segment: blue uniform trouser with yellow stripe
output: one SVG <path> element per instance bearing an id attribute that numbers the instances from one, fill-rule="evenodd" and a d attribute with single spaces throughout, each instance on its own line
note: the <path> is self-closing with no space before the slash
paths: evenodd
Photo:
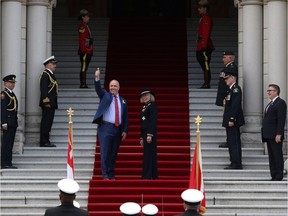
<path id="1" fill-rule="evenodd" d="M 196 56 L 197 60 L 199 63 L 204 73 L 204 84 L 209 86 L 210 85 L 211 77 L 210 64 L 212 51 L 211 49 L 207 49 L 204 51 L 196 51 Z"/>
<path id="2" fill-rule="evenodd" d="M 82 85 L 86 85 L 86 72 L 87 70 L 92 56 L 91 55 L 86 53 L 81 53 L 83 54 L 80 54 L 81 67 L 80 74 L 80 84 Z"/>

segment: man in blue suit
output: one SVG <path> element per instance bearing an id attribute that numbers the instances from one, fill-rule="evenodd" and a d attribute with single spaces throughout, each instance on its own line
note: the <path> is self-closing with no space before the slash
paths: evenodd
<path id="1" fill-rule="evenodd" d="M 115 179 L 115 164 L 119 148 L 121 141 L 125 139 L 127 135 L 128 131 L 128 110 L 126 101 L 121 97 L 119 95 L 120 85 L 117 80 L 112 80 L 109 84 L 109 92 L 101 88 L 100 77 L 100 71 L 98 67 L 95 73 L 95 89 L 97 94 L 100 99 L 100 103 L 97 111 L 92 122 L 98 124 L 98 136 L 100 145 L 101 163 L 102 175 L 103 179 L 108 180 L 108 179 L 113 180 Z"/>

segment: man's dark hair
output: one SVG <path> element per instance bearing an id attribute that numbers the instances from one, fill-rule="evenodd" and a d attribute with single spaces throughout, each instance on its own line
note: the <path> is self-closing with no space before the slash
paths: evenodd
<path id="1" fill-rule="evenodd" d="M 279 94 L 280 96 L 280 87 L 278 85 L 274 84 L 269 84 L 268 88 L 269 87 L 271 87 L 275 89 L 278 96 Z"/>

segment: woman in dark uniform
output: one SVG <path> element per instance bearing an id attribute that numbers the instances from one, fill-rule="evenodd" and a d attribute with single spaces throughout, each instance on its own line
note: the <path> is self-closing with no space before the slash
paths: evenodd
<path id="1" fill-rule="evenodd" d="M 143 152 L 142 179 L 158 179 L 157 152 L 157 127 L 158 109 L 155 103 L 155 93 L 149 90 L 150 89 L 146 89 L 141 92 L 140 102 L 144 104 L 144 105 L 141 111 L 140 117 L 141 135 L 140 139 L 140 143 L 143 147 Z"/>

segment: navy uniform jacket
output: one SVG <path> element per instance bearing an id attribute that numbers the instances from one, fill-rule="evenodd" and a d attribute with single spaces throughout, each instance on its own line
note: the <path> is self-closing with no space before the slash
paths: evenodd
<path id="1" fill-rule="evenodd" d="M 113 95 L 105 90 L 101 88 L 101 86 L 100 79 L 99 81 L 95 81 L 95 89 L 97 94 L 100 99 L 100 103 L 97 111 L 94 117 L 93 122 L 94 123 L 101 124 L 103 119 L 103 115 L 109 107 L 113 99 Z M 126 102 L 120 95 L 119 98 L 121 102 L 121 132 L 125 132 L 128 133 L 128 107 Z"/>
<path id="2" fill-rule="evenodd" d="M 245 124 L 243 112 L 241 103 L 242 99 L 242 92 L 240 86 L 236 83 L 232 86 L 231 90 L 229 87 L 228 93 L 225 99 L 225 104 L 223 118 L 222 126 L 225 127 L 229 127 L 229 121 L 232 122 L 234 122 L 234 126 L 241 126 Z"/>
<path id="3" fill-rule="evenodd" d="M 263 127 L 262 131 L 262 135 L 264 139 L 275 139 L 276 135 L 282 135 L 283 140 L 284 138 L 284 131 L 286 118 L 287 106 L 284 100 L 282 100 L 279 96 L 269 107 L 267 111 L 267 113 L 265 113 L 264 118 L 262 123 Z"/>
<path id="4" fill-rule="evenodd" d="M 144 106 L 141 112 L 140 118 L 141 133 L 141 137 L 144 139 L 146 139 L 147 135 L 152 135 L 150 136 L 156 137 L 157 133 L 157 118 L 158 112 L 157 105 L 153 102 L 150 103 Z"/>
<path id="5" fill-rule="evenodd" d="M 18 107 L 18 103 L 16 95 L 12 92 L 10 92 L 6 87 L 5 90 L 1 92 L 1 125 L 3 124 L 7 124 L 9 129 L 9 127 L 18 127 L 17 114 Z"/>
<path id="6" fill-rule="evenodd" d="M 228 89 L 229 91 L 229 86 L 227 86 L 224 77 L 219 76 L 218 86 L 216 102 L 216 105 L 219 106 L 224 106 L 223 102 L 227 94 Z M 236 73 L 237 75 L 237 80 L 238 78 L 238 68 L 235 62 L 230 62 L 221 70 L 221 74 L 222 72 L 225 73 L 228 69 L 229 71 L 233 70 L 235 75 Z"/>
<path id="7" fill-rule="evenodd" d="M 58 92 L 58 84 L 56 80 L 56 78 L 49 70 L 45 69 L 42 73 L 40 79 L 40 88 L 41 94 L 40 99 L 39 106 L 44 107 L 46 103 L 47 104 L 50 104 L 50 106 L 56 109 L 58 108 L 57 96 Z"/>
<path id="8" fill-rule="evenodd" d="M 195 210 L 188 210 L 186 211 L 182 214 L 174 215 L 177 216 L 203 216 L 200 214 Z"/>
<path id="9" fill-rule="evenodd" d="M 67 204 L 63 204 L 59 206 L 52 208 L 47 209 L 44 216 L 89 216 L 88 212 L 82 209 L 76 207 L 72 204 L 68 203 Z"/>

